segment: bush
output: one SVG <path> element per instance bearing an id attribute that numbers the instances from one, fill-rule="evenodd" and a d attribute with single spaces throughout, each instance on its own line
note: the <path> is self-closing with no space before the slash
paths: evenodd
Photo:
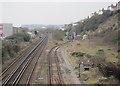
<path id="1" fill-rule="evenodd" d="M 85 53 L 81 52 L 74 52 L 73 51 L 72 56 L 79 57 L 81 57 L 85 55 Z"/>
<path id="2" fill-rule="evenodd" d="M 26 42 L 30 41 L 30 35 L 24 32 L 25 33 L 22 33 L 16 34 L 6 38 L 7 39 L 3 40 L 2 47 L 2 56 L 3 62 L 2 63 L 4 63 L 4 61 L 8 59 L 8 57 L 13 58 L 17 52 L 18 53 L 21 49 L 21 48 L 19 44 L 19 42 Z"/>
<path id="3" fill-rule="evenodd" d="M 33 34 L 38 35 L 38 32 L 36 31 L 33 32 L 35 33 Z"/>
<path id="4" fill-rule="evenodd" d="M 91 58 L 92 56 L 88 54 L 86 54 L 87 59 L 88 58 Z"/>
<path id="5" fill-rule="evenodd" d="M 28 42 L 29 40 L 30 42 L 30 38 L 31 38 L 29 34 L 24 34 L 23 37 L 24 41 Z"/>
<path id="6" fill-rule="evenodd" d="M 104 36 L 104 41 L 108 43 L 118 44 L 117 43 L 119 42 L 118 31 L 112 31 L 108 33 Z"/>
<path id="7" fill-rule="evenodd" d="M 103 49 L 99 49 L 96 53 L 95 58 L 96 58 L 96 62 L 98 62 L 105 61 L 106 57 L 106 55 Z"/>
<path id="8" fill-rule="evenodd" d="M 5 39 L 2 44 L 2 58 L 3 62 L 2 62 L 4 65 L 4 61 L 5 61 L 9 58 L 7 57 L 14 58 L 15 54 L 19 52 L 21 48 L 20 49 L 20 45 L 16 44 L 13 44 L 12 41 L 8 40 L 6 41 Z"/>
<path id="9" fill-rule="evenodd" d="M 98 52 L 104 52 L 104 50 L 103 49 L 99 49 Z"/>
<path id="10" fill-rule="evenodd" d="M 62 30 L 55 30 L 53 33 L 53 37 L 54 39 L 59 41 L 63 41 L 63 38 L 65 34 Z"/>
<path id="11" fill-rule="evenodd" d="M 17 53 L 20 51 L 20 46 L 18 45 L 14 45 L 13 47 L 13 51 Z"/>
<path id="12" fill-rule="evenodd" d="M 13 35 L 9 37 L 6 38 L 9 39 L 19 41 L 23 41 L 27 42 L 30 41 L 30 37 L 31 39 L 30 35 L 25 32 L 24 33 L 20 33 Z"/>

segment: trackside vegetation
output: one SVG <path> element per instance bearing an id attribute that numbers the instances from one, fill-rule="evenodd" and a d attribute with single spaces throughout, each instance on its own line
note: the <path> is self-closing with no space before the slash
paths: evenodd
<path id="1" fill-rule="evenodd" d="M 31 38 L 30 35 L 24 32 L 25 33 L 19 33 L 6 38 L 6 39 L 2 41 L 2 59 L 3 63 L 2 61 L 3 65 L 5 61 L 10 59 L 14 58 L 17 53 L 22 49 L 21 47 L 21 43 L 25 43 L 29 42 Z"/>

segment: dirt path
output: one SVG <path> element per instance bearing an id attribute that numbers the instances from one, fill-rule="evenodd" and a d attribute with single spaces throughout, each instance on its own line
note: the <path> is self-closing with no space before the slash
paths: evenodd
<path id="1" fill-rule="evenodd" d="M 71 84 L 81 84 L 80 80 L 78 79 L 73 67 L 68 57 L 65 49 L 61 48 L 60 50 L 62 58 L 63 58 L 64 62 L 63 66 L 67 68 L 69 71 L 70 69 L 70 75 L 72 78 L 73 83 Z"/>

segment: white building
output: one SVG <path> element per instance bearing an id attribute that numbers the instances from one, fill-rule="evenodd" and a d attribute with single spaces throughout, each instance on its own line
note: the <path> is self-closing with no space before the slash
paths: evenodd
<path id="1" fill-rule="evenodd" d="M 13 35 L 13 28 L 12 24 L 8 23 L 3 23 L 1 24 L 0 25 L 0 37 L 4 37 L 3 38 Z"/>
<path id="2" fill-rule="evenodd" d="M 117 4 L 111 4 L 111 6 L 107 6 L 109 7 L 107 9 L 111 11 L 116 11 L 117 9 Z"/>
<path id="3" fill-rule="evenodd" d="M 84 34 L 82 40 L 84 40 L 88 39 L 88 35 Z"/>

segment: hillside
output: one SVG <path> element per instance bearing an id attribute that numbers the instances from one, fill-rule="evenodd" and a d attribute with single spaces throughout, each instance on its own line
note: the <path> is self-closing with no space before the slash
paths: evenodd
<path id="1" fill-rule="evenodd" d="M 116 44 L 118 41 L 118 14 L 117 14 L 115 15 L 114 15 L 108 18 L 106 21 L 99 25 L 95 32 L 95 35 L 102 37 L 104 42 L 112 43 Z"/>
<path id="2" fill-rule="evenodd" d="M 103 14 L 97 14 L 97 13 L 93 15 L 93 16 L 89 18 L 89 17 L 81 21 L 77 22 L 77 25 L 68 32 L 72 33 L 70 32 L 73 31 L 71 32 L 76 31 L 76 34 L 83 34 L 85 33 L 90 36 L 94 38 L 95 37 L 99 37 L 102 41 L 103 39 L 103 42 L 114 44 L 117 44 L 118 40 L 118 28 L 119 30 L 118 25 L 118 17 L 119 13 L 118 11 L 114 11 L 114 12 L 109 10 L 105 10 L 104 9 Z"/>

